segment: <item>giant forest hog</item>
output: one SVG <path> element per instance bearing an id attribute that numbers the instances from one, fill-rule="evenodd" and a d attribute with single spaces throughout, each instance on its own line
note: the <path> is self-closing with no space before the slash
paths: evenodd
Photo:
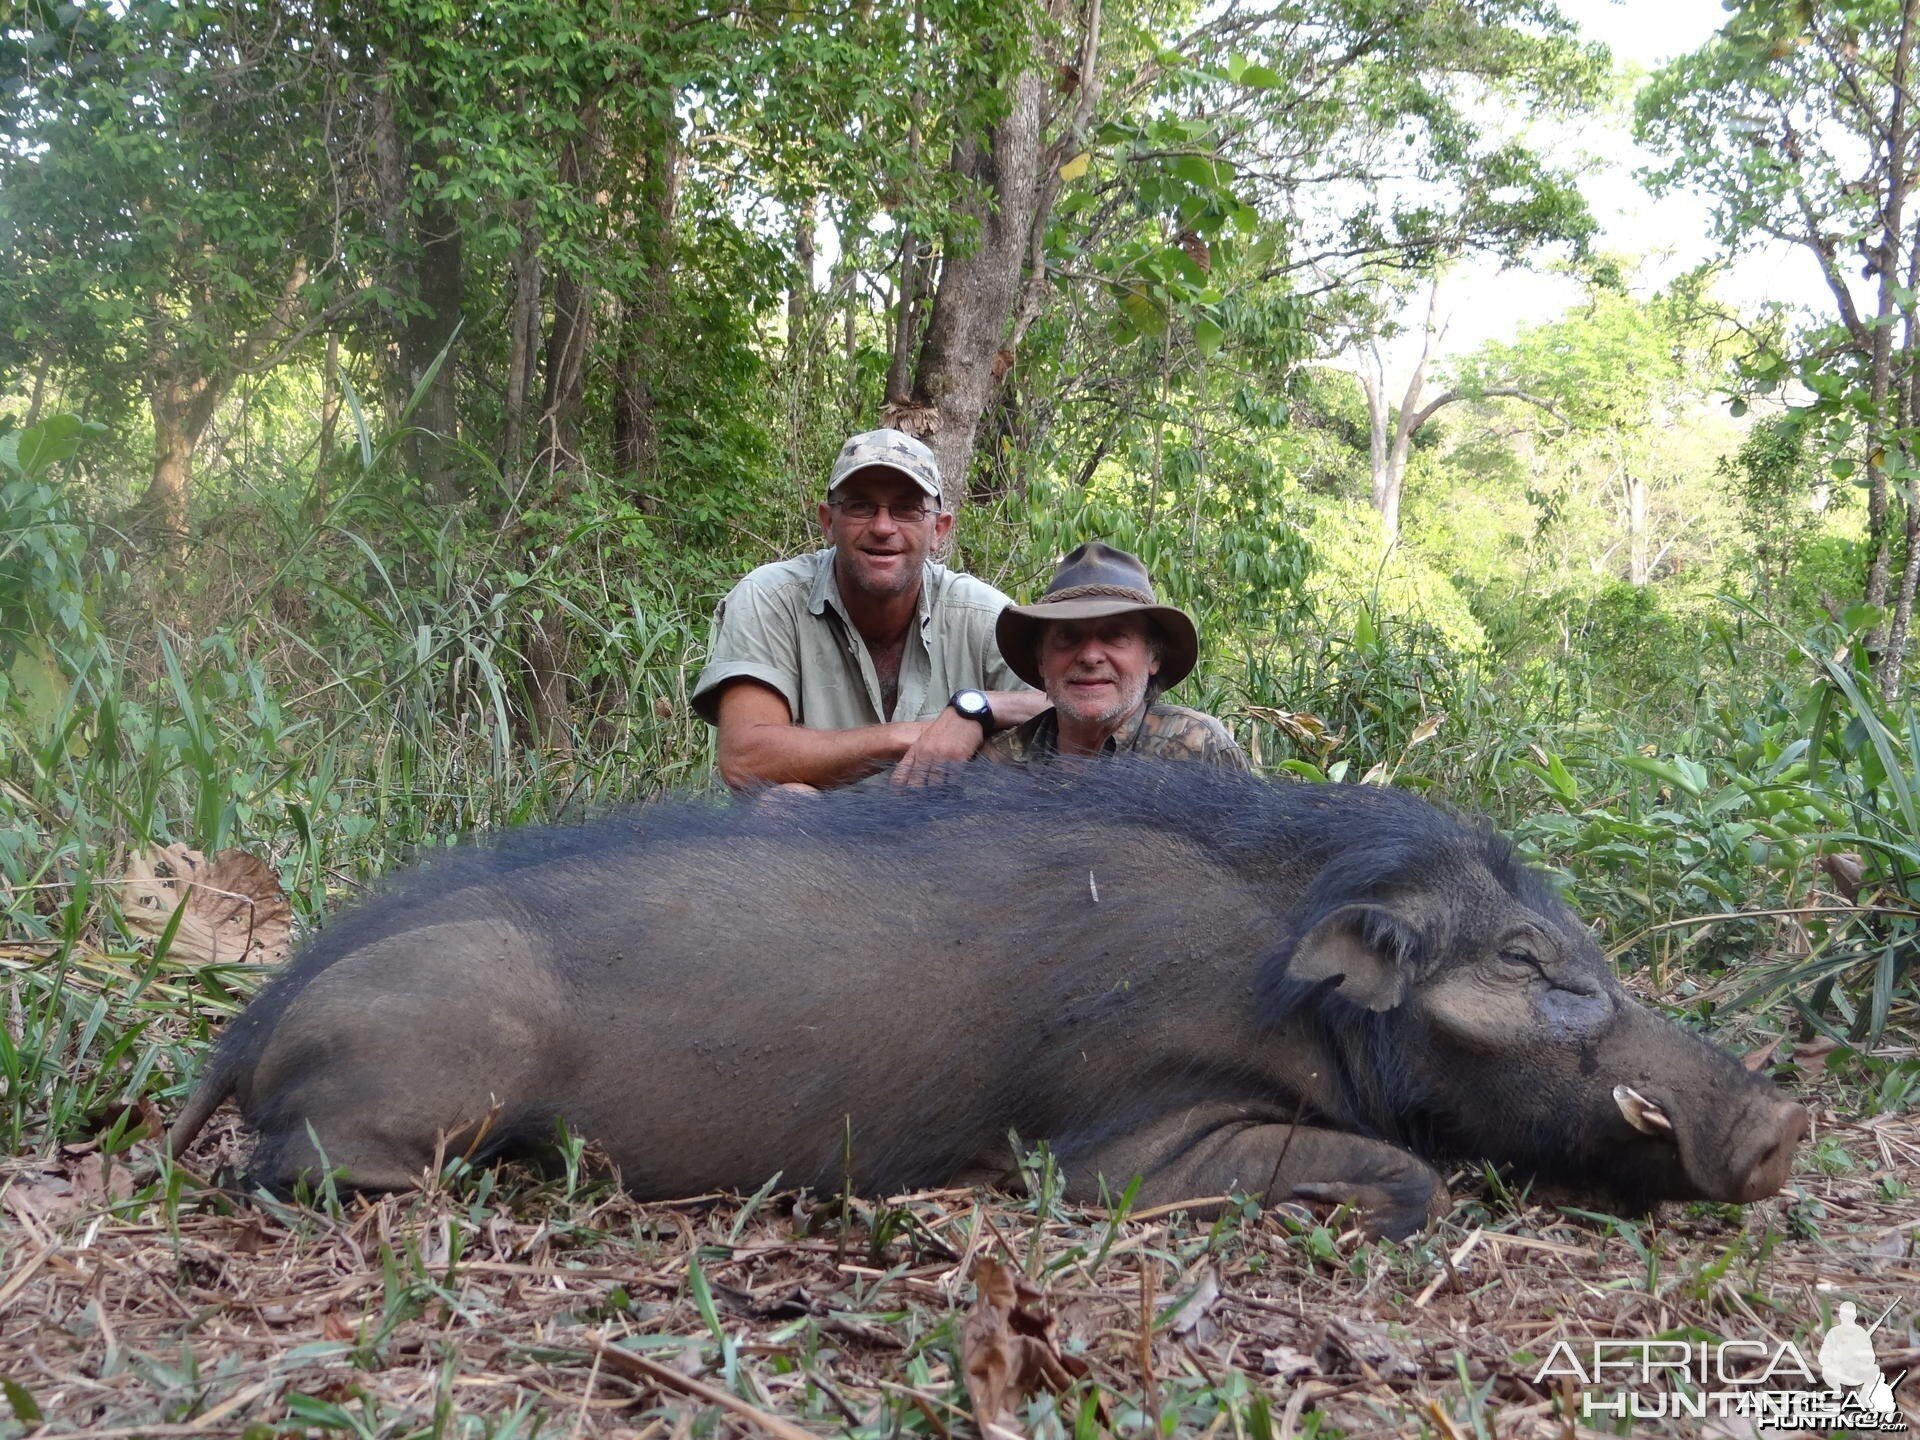
<path id="1" fill-rule="evenodd" d="M 1803 1110 L 1719 1049 L 1629 998 L 1579 918 L 1496 837 L 1397 790 L 1269 782 L 1190 765 L 1111 761 L 1074 776 L 975 766 L 946 788 L 732 804 L 665 802 L 576 828 L 532 831 L 436 859 L 318 934 L 227 1030 L 170 1141 L 177 1154 L 228 1095 L 258 1136 L 249 1174 L 279 1193 L 330 1169 L 358 1189 L 416 1185 L 437 1154 L 488 1157 L 550 1149 L 559 1123 L 602 1146 L 641 1198 L 757 1188 L 777 1171 L 788 1185 L 894 1192 L 1009 1173 L 1008 1132 L 1051 1145 L 1076 1200 L 1117 1193 L 1138 1173 L 1142 1205 L 1232 1192 L 1354 1202 L 1381 1234 L 1406 1235 L 1438 1214 L 1447 1196 L 1436 1164 L 1480 1157 L 1639 1204 L 1666 1197 L 1751 1202 L 1781 1187 L 1807 1122 Z"/>

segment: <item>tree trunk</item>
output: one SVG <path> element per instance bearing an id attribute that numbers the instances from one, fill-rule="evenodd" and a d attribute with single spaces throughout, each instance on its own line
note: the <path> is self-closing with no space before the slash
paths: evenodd
<path id="1" fill-rule="evenodd" d="M 1646 586 L 1650 579 L 1648 553 L 1647 520 L 1648 488 L 1646 478 L 1628 469 L 1623 474 L 1622 479 L 1625 496 L 1625 514 L 1628 537 L 1628 579 L 1633 586 Z"/>
<path id="2" fill-rule="evenodd" d="M 314 474 L 309 496 L 308 509 L 311 517 L 317 520 L 324 511 L 328 493 L 328 471 L 334 446 L 342 400 L 339 364 L 339 332 L 335 330 L 328 333 L 324 355 L 322 381 L 321 420 Z"/>
<path id="3" fill-rule="evenodd" d="M 553 320 L 546 348 L 546 381 L 540 423 L 540 453 L 536 469 L 546 476 L 549 496 L 557 500 L 570 492 L 583 462 L 579 446 L 586 354 L 590 336 L 594 289 L 569 271 L 555 276 Z M 541 607 L 540 618 L 527 621 L 523 650 L 530 726 L 534 743 L 552 755 L 571 755 L 572 716 L 566 671 L 567 639 L 559 607 L 550 603 Z"/>
<path id="4" fill-rule="evenodd" d="M 994 389 L 1013 361 L 1006 332 L 1025 282 L 1030 242 L 1041 192 L 1041 78 L 1031 70 L 1013 78 L 1008 87 L 1008 108 L 984 144 L 974 140 L 963 141 L 955 166 L 979 189 L 967 210 L 978 223 L 978 242 L 970 253 L 945 256 L 907 405 L 901 409 L 896 423 L 928 443 L 939 465 L 949 507 L 962 504 L 979 422 Z"/>
<path id="5" fill-rule="evenodd" d="M 662 129 L 645 159 L 644 202 L 630 241 L 646 256 L 640 292 L 621 306 L 619 341 L 614 360 L 613 448 L 616 471 L 627 478 L 642 510 L 651 513 L 657 508 L 658 449 L 658 394 L 654 378 L 665 370 L 664 335 L 672 298 L 673 229 L 680 181 L 679 141 L 671 129 Z"/>
<path id="6" fill-rule="evenodd" d="M 216 387 L 208 377 L 183 378 L 176 374 L 157 376 L 149 391 L 149 406 L 154 428 L 155 452 L 150 484 L 140 505 L 156 537 L 158 552 L 168 573 L 178 574 L 187 559 L 187 512 L 188 488 L 194 454 L 225 387 Z"/>
<path id="7" fill-rule="evenodd" d="M 571 485 L 568 475 L 581 467 L 579 424 L 583 405 L 586 368 L 596 291 L 579 273 L 569 270 L 556 273 L 553 284 L 553 316 L 545 350 L 544 385 L 539 430 L 541 467 L 558 493 Z M 582 119 L 581 135 L 566 145 L 558 165 L 562 188 L 584 193 L 594 189 L 601 132 L 598 108 L 589 101 Z"/>
<path id="8" fill-rule="evenodd" d="M 452 465 L 452 443 L 458 430 L 455 385 L 457 365 L 451 352 L 424 391 L 420 389 L 436 359 L 451 345 L 461 319 L 463 287 L 463 232 L 458 215 L 449 206 L 430 200 L 413 209 L 410 178 L 417 165 L 411 142 L 400 130 L 393 68 L 389 66 L 374 91 L 372 104 L 374 172 L 389 259 L 388 282 L 392 292 L 424 307 L 395 320 L 393 369 L 387 395 L 389 422 L 396 422 L 408 401 L 420 394 L 403 447 L 410 471 L 419 476 L 433 500 L 446 504 L 458 498 L 459 489 Z"/>
<path id="9" fill-rule="evenodd" d="M 1886 651 L 1879 659 L 1884 676 L 1890 678 L 1892 689 L 1883 693 L 1889 702 L 1897 699 L 1902 682 L 1917 591 L 1920 586 L 1920 511 L 1909 497 L 1906 503 L 1904 519 L 1905 557 L 1886 643 Z"/>
<path id="10" fill-rule="evenodd" d="M 536 747 L 554 757 L 569 757 L 572 753 L 572 713 L 567 666 L 567 635 L 557 606 L 550 603 L 542 607 L 540 619 L 529 619 L 525 626 L 522 657 L 525 668 L 531 739 Z"/>
<path id="11" fill-rule="evenodd" d="M 186 558 L 187 520 L 187 488 L 195 440 L 186 433 L 175 410 L 155 396 L 150 406 L 155 432 L 155 455 L 150 483 L 142 505 L 151 520 L 163 563 L 170 572 L 182 568 Z"/>
<path id="12" fill-rule="evenodd" d="M 1904 0 L 1891 77 L 1892 103 L 1887 125 L 1885 158 L 1886 192 L 1881 209 L 1881 243 L 1877 248 L 1878 286 L 1876 300 L 1877 324 L 1870 335 L 1872 414 L 1897 433 L 1912 422 L 1904 404 L 1897 415 L 1885 417 L 1885 406 L 1893 387 L 1893 318 L 1897 308 L 1912 309 L 1910 295 L 1903 306 L 1898 292 L 1904 207 L 1913 181 L 1908 150 L 1910 123 L 1908 81 L 1916 23 L 1920 23 L 1920 2 Z M 1866 598 L 1869 604 L 1886 605 L 1891 580 L 1892 527 L 1886 478 L 1883 467 L 1869 465 L 1869 535 L 1871 547 Z M 1876 635 L 1883 645 L 1875 664 L 1875 676 L 1883 698 L 1891 702 L 1901 686 L 1904 635 L 1896 644 L 1886 625 Z M 1889 461 L 1898 447 L 1890 436 L 1879 439 Z"/>
<path id="13" fill-rule="evenodd" d="M 1058 167 L 1081 142 L 1097 98 L 1097 53 L 1100 31 L 1100 0 L 1087 0 L 1078 53 L 1078 93 L 1071 122 L 1052 144 L 1045 142 L 1043 105 L 1052 75 L 1031 66 L 1005 82 L 1003 112 L 986 136 L 965 136 L 956 146 L 952 165 L 971 189 L 966 211 L 977 224 L 977 241 L 967 253 L 945 253 L 906 400 L 890 394 L 885 421 L 925 440 L 939 463 L 947 505 L 957 508 L 966 496 L 970 466 L 981 418 L 991 397 L 1012 366 L 1020 339 L 1040 311 L 1047 288 L 1043 246 L 1045 230 L 1059 186 Z M 1063 26 L 1067 19 L 1065 4 L 1055 3 L 1051 20 Z"/>
<path id="14" fill-rule="evenodd" d="M 579 443 L 582 409 L 596 289 L 578 273 L 569 270 L 556 273 L 553 286 L 553 317 L 545 352 L 545 381 L 539 425 L 539 457 L 536 468 L 546 476 L 550 502 L 568 495 L 584 462 Z M 527 624 L 523 646 L 530 725 L 535 743 L 554 755 L 571 755 L 572 718 L 567 669 L 567 638 L 559 606 L 548 602 Z M 595 191 L 602 129 L 597 105 L 586 103 L 579 136 L 567 144 L 558 162 L 561 185 L 583 194 Z"/>
<path id="15" fill-rule="evenodd" d="M 922 254 L 919 244 L 910 233 L 902 233 L 899 296 L 893 315 L 891 354 L 884 390 L 885 405 L 890 409 L 906 407 L 912 403 L 915 342 L 921 331 L 921 308 L 929 262 Z"/>
<path id="16" fill-rule="evenodd" d="M 521 233 L 512 264 L 513 297 L 509 318 L 508 355 L 504 412 L 504 431 L 500 457 L 502 472 L 515 473 L 525 462 L 527 405 L 538 377 L 538 344 L 543 283 L 538 238 L 532 226 L 531 207 L 522 202 L 514 206 L 514 219 Z"/>
<path id="17" fill-rule="evenodd" d="M 294 256 L 273 309 L 250 335 L 232 338 L 232 347 L 212 359 L 183 357 L 167 330 L 166 307 L 154 296 L 146 323 L 148 354 L 152 357 L 147 396 L 155 433 L 155 458 L 150 484 L 139 507 L 157 531 L 162 562 L 170 573 L 177 573 L 186 559 L 188 491 L 193 458 L 215 411 L 241 375 L 274 370 L 310 332 L 299 322 L 327 323 L 353 299 L 350 294 L 316 316 L 306 317 L 301 306 L 310 270 L 305 256 Z M 192 312 L 205 313 L 205 296 L 189 294 L 184 298 Z"/>
<path id="18" fill-rule="evenodd" d="M 843 254 L 839 265 L 845 267 L 844 282 L 838 288 L 842 291 L 843 311 L 841 319 L 841 375 L 849 405 L 858 394 L 859 386 L 858 347 L 861 306 L 858 291 L 858 276 L 854 273 L 843 248 Z M 849 242 L 842 231 L 842 246 L 847 247 Z"/>
<path id="19" fill-rule="evenodd" d="M 1440 331 L 1437 324 L 1438 282 L 1430 288 L 1428 310 L 1424 321 L 1422 348 L 1397 410 L 1386 400 L 1386 362 L 1375 340 L 1366 345 L 1371 367 L 1364 361 L 1355 367 L 1367 403 L 1369 424 L 1370 500 L 1380 517 L 1389 546 L 1398 541 L 1405 474 L 1414 436 L 1435 412 L 1458 397 L 1450 391 L 1423 408 L 1422 401 L 1432 352 Z"/>
<path id="20" fill-rule="evenodd" d="M 35 374 L 29 404 L 22 428 L 32 428 L 40 418 L 47 383 L 52 363 L 51 353 L 42 356 L 35 369 Z"/>
<path id="21" fill-rule="evenodd" d="M 1367 404 L 1369 423 L 1370 502 L 1377 513 L 1385 513 L 1391 486 L 1388 470 L 1390 447 L 1391 409 L 1385 401 L 1383 375 L 1364 371 L 1358 375 Z"/>
<path id="22" fill-rule="evenodd" d="M 419 394 L 407 442 L 409 453 L 430 497 L 443 505 L 459 499 L 462 491 L 455 464 L 458 419 L 456 392 L 458 366 L 455 339 L 462 315 L 464 283 L 462 225 L 452 208 L 431 201 L 422 207 L 413 227 L 419 258 L 414 267 L 417 298 L 425 308 L 408 317 L 400 338 L 401 372 L 410 399 Z M 437 361 L 441 362 L 429 383 L 426 378 Z"/>
<path id="23" fill-rule="evenodd" d="M 380 79 L 374 86 L 371 105 L 373 174 L 378 201 L 381 230 L 388 258 L 386 267 L 388 287 L 394 294 L 409 295 L 414 287 L 406 214 L 410 152 L 400 135 L 394 89 L 396 83 L 391 64 L 383 65 Z M 400 333 L 405 322 L 397 322 L 389 343 L 390 364 L 384 389 L 384 422 L 389 430 L 396 425 L 403 402 L 404 366 Z M 397 319 L 388 311 L 389 321 Z"/>
<path id="24" fill-rule="evenodd" d="M 571 487 L 571 475 L 582 467 L 579 426 L 584 394 L 585 364 L 590 341 L 595 290 L 573 272 L 561 272 L 555 275 L 553 287 L 553 317 L 545 349 L 545 381 L 539 426 L 540 466 L 558 495 Z"/>
<path id="25" fill-rule="evenodd" d="M 788 294 L 788 368 L 797 375 L 803 366 L 807 352 L 806 332 L 813 291 L 813 280 L 816 257 L 815 230 L 817 223 L 817 207 L 814 199 L 810 196 L 796 207 L 794 217 L 795 275 Z"/>
<path id="26" fill-rule="evenodd" d="M 1360 361 L 1352 372 L 1360 383 L 1367 403 L 1369 422 L 1370 499 L 1390 545 L 1398 540 L 1405 477 L 1415 436 L 1442 409 L 1467 397 L 1453 389 L 1422 403 L 1432 351 L 1444 328 L 1436 326 L 1437 285 L 1430 297 L 1422 350 L 1397 410 L 1387 402 L 1385 363 L 1376 343 L 1368 346 L 1372 366 Z M 1477 398 L 1510 398 L 1522 400 L 1561 418 L 1551 401 L 1515 386 L 1496 386 L 1477 391 Z"/>

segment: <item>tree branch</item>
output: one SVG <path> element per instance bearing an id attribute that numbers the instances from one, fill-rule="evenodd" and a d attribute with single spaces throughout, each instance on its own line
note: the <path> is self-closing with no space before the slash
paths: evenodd
<path id="1" fill-rule="evenodd" d="M 1530 404 L 1552 416 L 1564 426 L 1571 428 L 1571 422 L 1551 400 L 1539 395 L 1516 387 L 1498 386 L 1470 392 L 1450 390 L 1438 396 L 1415 412 L 1412 424 L 1407 428 L 1410 434 L 1418 431 L 1439 409 L 1458 401 L 1491 398 L 1514 398 Z"/>

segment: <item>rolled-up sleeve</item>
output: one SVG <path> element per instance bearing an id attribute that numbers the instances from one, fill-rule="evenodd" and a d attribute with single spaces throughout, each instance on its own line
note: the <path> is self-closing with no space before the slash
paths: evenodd
<path id="1" fill-rule="evenodd" d="M 792 612 L 796 599 L 791 590 L 763 587 L 751 575 L 739 583 L 715 609 L 709 658 L 698 679 L 690 701 L 697 715 L 710 724 L 716 724 L 719 691 L 732 680 L 745 679 L 759 681 L 783 696 L 796 719 L 800 713 L 800 649 L 796 616 Z"/>

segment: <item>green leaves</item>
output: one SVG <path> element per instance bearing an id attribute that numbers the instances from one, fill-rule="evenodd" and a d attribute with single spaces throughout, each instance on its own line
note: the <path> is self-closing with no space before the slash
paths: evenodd
<path id="1" fill-rule="evenodd" d="M 1703 766 L 1684 757 L 1676 756 L 1670 761 L 1637 754 L 1625 754 L 1616 757 L 1616 763 L 1627 769 L 1646 775 L 1695 799 L 1705 795 L 1710 775 Z"/>
<path id="2" fill-rule="evenodd" d="M 106 434 L 107 426 L 68 414 L 53 415 L 27 429 L 0 433 L 0 478 L 36 479 L 53 466 L 72 458 L 86 439 Z"/>

